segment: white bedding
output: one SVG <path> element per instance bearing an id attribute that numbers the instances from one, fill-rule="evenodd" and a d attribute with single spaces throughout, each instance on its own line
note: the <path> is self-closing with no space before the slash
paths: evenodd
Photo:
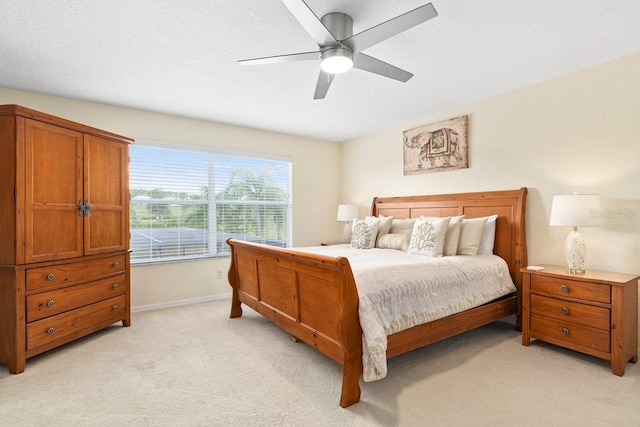
<path id="1" fill-rule="evenodd" d="M 386 356 L 387 336 L 405 329 L 475 307 L 516 291 L 505 261 L 496 255 L 432 257 L 411 254 L 391 249 L 355 249 L 346 244 L 329 246 L 301 248 L 295 250 L 335 256 L 346 256 L 351 266 L 359 295 L 359 316 L 363 334 L 363 376 L 365 381 L 373 381 L 385 378 L 387 371 Z"/>

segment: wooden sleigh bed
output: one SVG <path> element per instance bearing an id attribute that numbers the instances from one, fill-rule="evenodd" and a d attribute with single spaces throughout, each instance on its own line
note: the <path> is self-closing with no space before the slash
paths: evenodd
<path id="1" fill-rule="evenodd" d="M 362 348 L 362 332 L 358 312 L 358 293 L 349 260 L 343 256 L 333 257 L 228 239 L 232 254 L 228 277 L 232 288 L 231 318 L 240 317 L 242 313 L 241 303 L 247 305 L 291 334 L 295 339 L 304 341 L 343 366 L 343 375 L 340 405 L 346 407 L 358 402 L 360 398 L 359 380 L 363 373 Z M 387 337 L 387 359 L 515 314 L 518 331 L 520 327 L 520 295 L 522 279 L 519 269 L 527 264 L 525 228 L 525 209 L 527 189 L 436 195 L 373 198 L 371 216 L 385 215 L 399 219 L 426 216 L 448 216 L 465 215 L 465 219 L 497 214 L 494 254 L 505 260 L 518 292 L 472 309 L 398 332 Z"/>

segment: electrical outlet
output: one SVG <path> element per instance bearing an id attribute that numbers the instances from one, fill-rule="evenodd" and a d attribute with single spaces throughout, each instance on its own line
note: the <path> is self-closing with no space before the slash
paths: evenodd
<path id="1" fill-rule="evenodd" d="M 221 279 L 223 277 L 222 274 L 222 270 L 218 269 L 217 271 L 216 269 L 216 278 Z"/>

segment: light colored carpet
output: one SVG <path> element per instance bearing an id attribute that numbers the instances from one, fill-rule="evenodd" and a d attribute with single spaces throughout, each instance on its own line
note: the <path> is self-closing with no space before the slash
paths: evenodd
<path id="1" fill-rule="evenodd" d="M 640 365 L 627 364 L 625 377 L 612 375 L 608 362 L 534 341 L 529 348 L 520 345 L 520 334 L 508 323 L 497 323 L 389 360 L 389 377 L 378 382 L 362 383 L 362 402 L 343 410 L 338 404 L 341 381 L 341 367 L 305 344 L 291 342 L 288 335 L 249 309 L 238 319 L 228 319 L 229 300 L 223 300 L 134 314 L 130 329 L 117 325 L 79 341 L 28 360 L 25 373 L 11 376 L 5 366 L 0 366 L 0 424 L 4 426 L 548 426 L 640 426 Z"/>

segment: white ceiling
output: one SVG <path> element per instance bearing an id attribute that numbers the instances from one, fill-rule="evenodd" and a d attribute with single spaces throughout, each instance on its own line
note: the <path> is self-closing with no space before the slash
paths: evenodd
<path id="1" fill-rule="evenodd" d="M 316 45 L 280 0 L 34 0 L 3 2 L 0 14 L 0 87 L 30 91 L 258 128 L 339 142 L 446 111 L 474 101 L 640 51 L 640 0 L 481 0 L 471 1 L 431 0 L 440 16 L 364 51 L 370 55 L 416 74 L 408 83 L 402 83 L 355 69 L 335 78 L 325 100 L 312 100 L 320 64 L 312 61 L 241 67 L 236 60 L 316 50 Z M 424 0 L 305 0 L 318 17 L 335 10 L 351 15 L 354 21 L 354 34 L 428 2 Z"/>

